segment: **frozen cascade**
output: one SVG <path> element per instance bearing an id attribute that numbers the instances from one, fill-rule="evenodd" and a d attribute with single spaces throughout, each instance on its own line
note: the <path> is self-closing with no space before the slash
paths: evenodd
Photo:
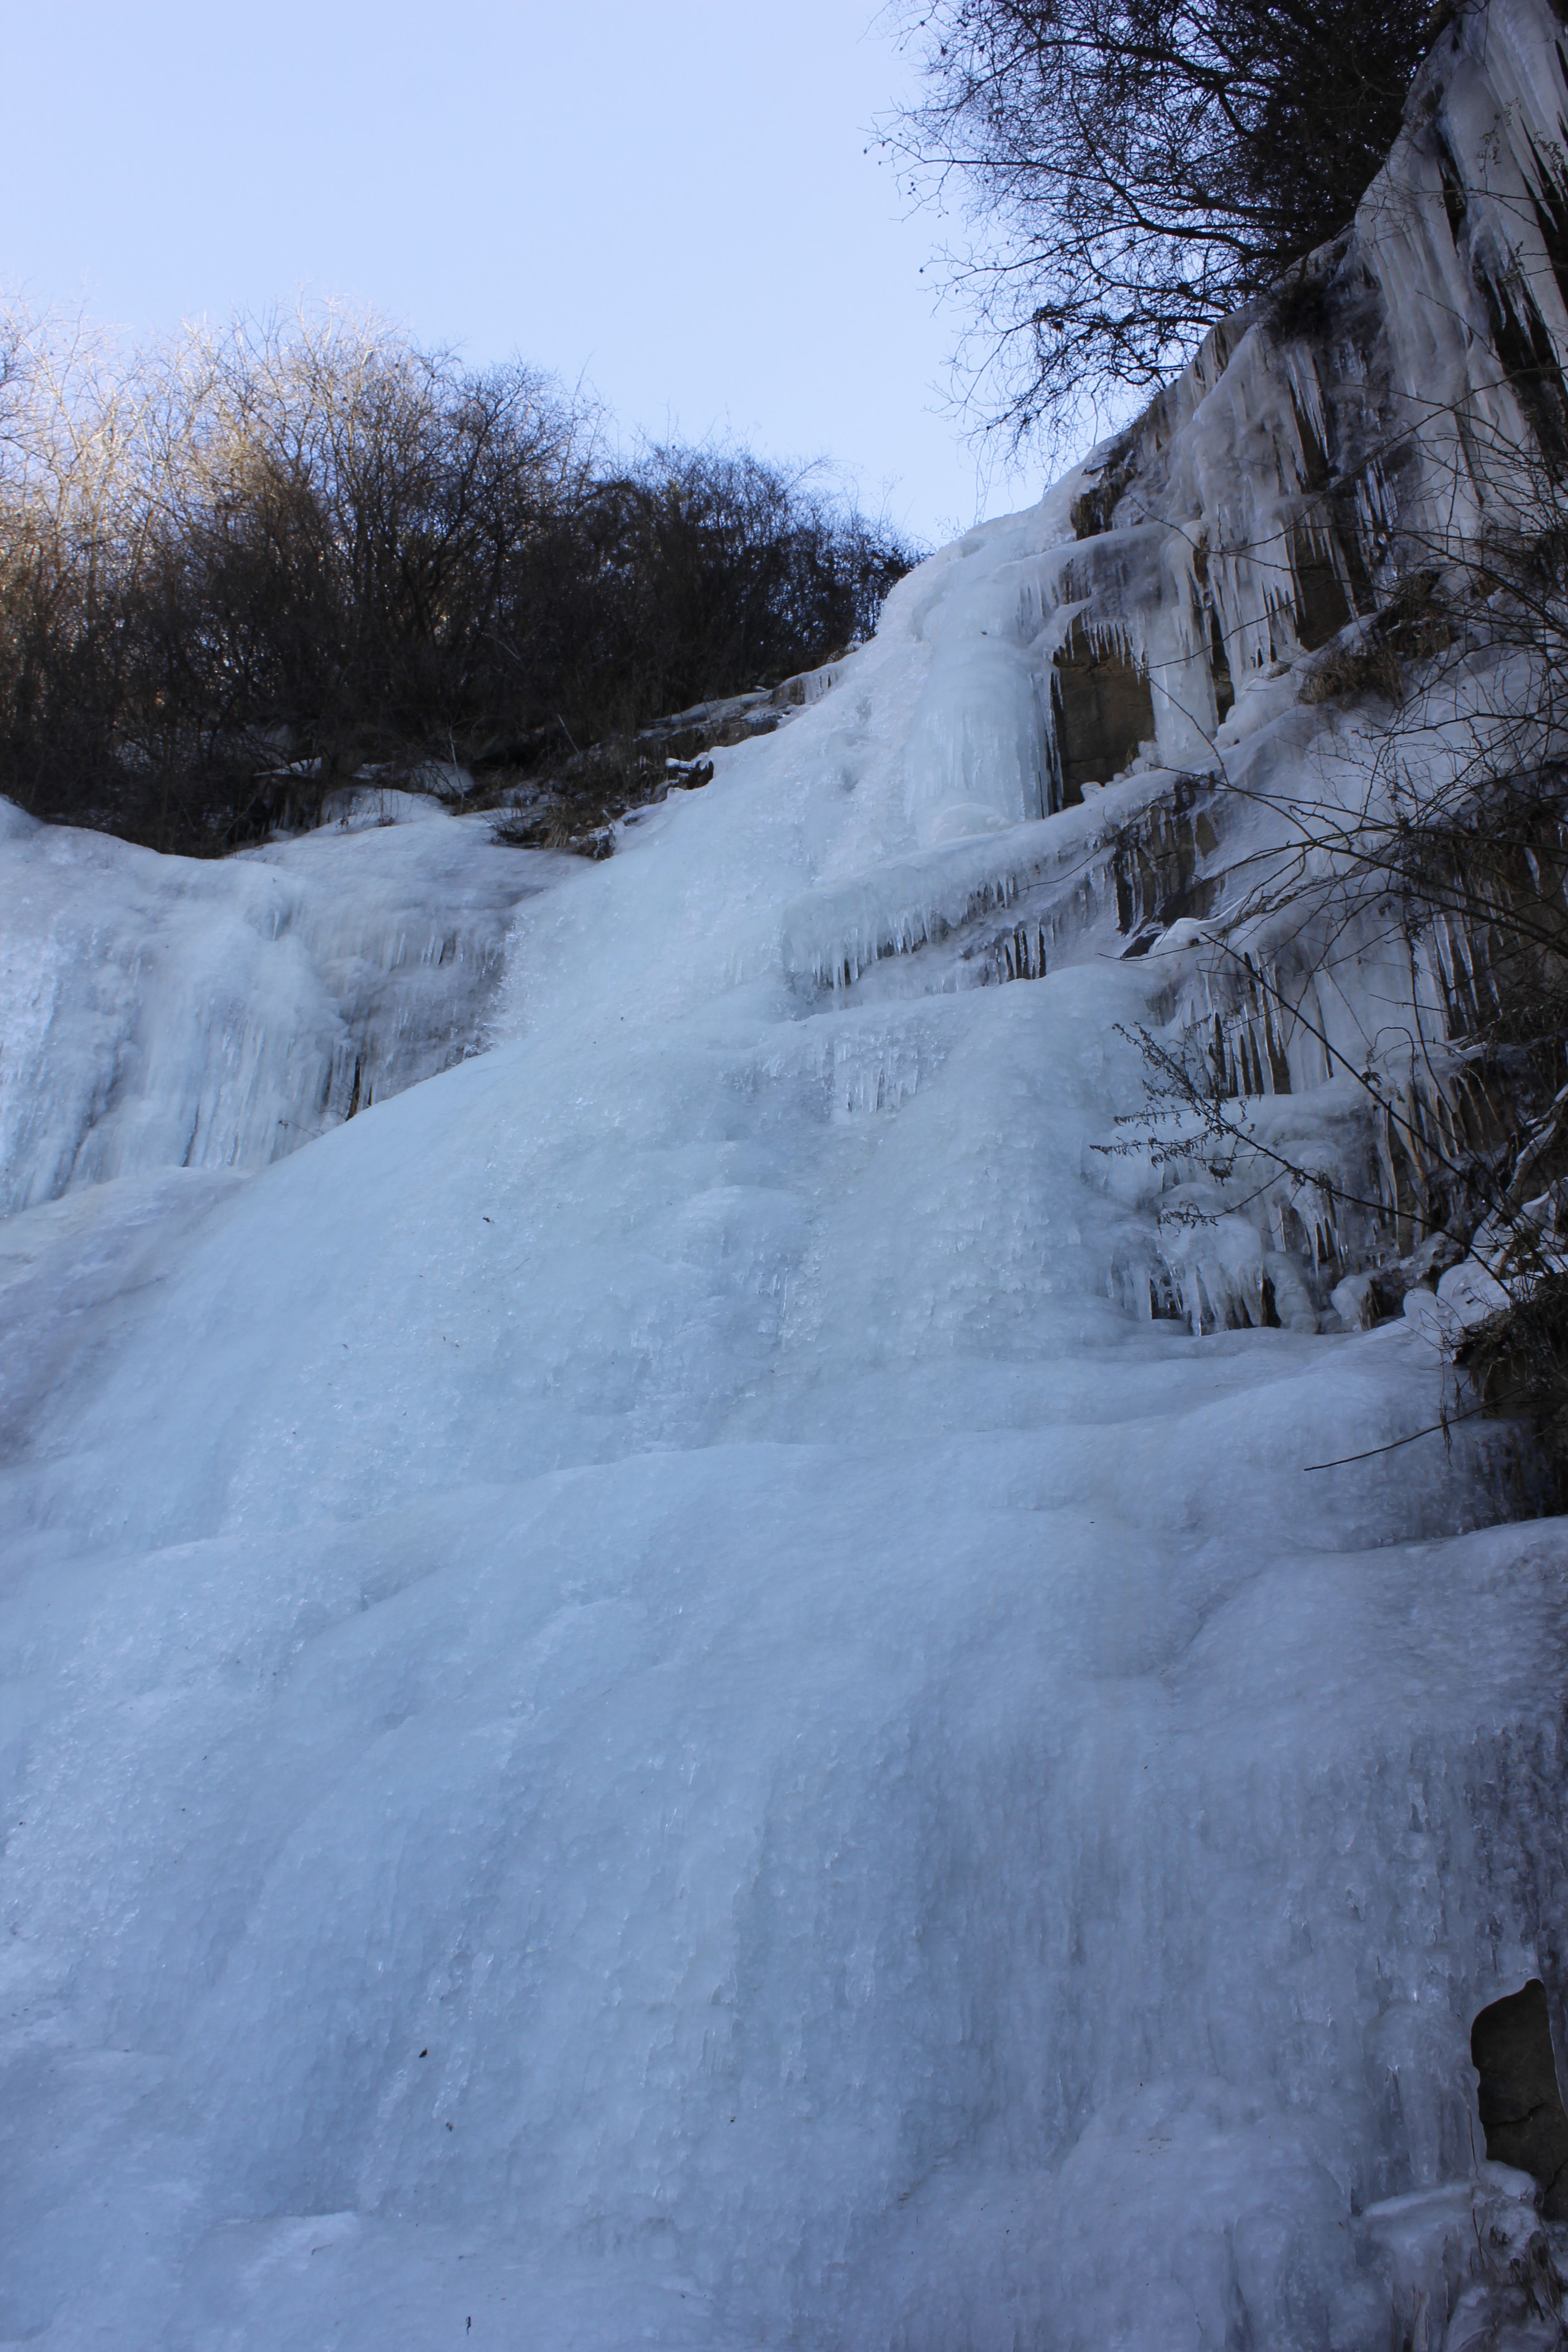
<path id="1" fill-rule="evenodd" d="M 507 926 L 516 904 L 563 868 L 562 858 L 496 848 L 486 818 L 454 819 L 419 795 L 363 789 L 338 794 L 334 821 L 313 833 L 213 863 L 161 856 L 101 835 L 39 825 L 0 802 L 0 1214 L 51 1200 L 72 1187 L 177 1167 L 258 1169 L 363 1108 L 479 1050 L 501 970 Z"/>
<path id="2" fill-rule="evenodd" d="M 1024 514 L 974 531 L 900 583 L 877 635 L 789 720 L 516 907 L 486 1013 L 491 1047 L 278 1159 L 268 1136 L 287 1074 L 205 1155 L 184 1142 L 210 1051 L 205 999 L 112 949 L 113 997 L 142 1071 L 117 1130 L 89 998 L 37 1031 L 7 1145 L 34 1170 L 0 1232 L 5 2059 L 0 2340 L 58 2347 L 817 2346 L 923 2352 L 1480 2345 L 1540 2238 L 1523 2179 L 1478 2160 L 1469 2020 L 1536 1975 L 1563 2027 L 1563 1528 L 1507 1521 L 1511 1433 L 1473 1420 L 1433 1438 L 1438 1367 L 1417 1322 L 1320 1334 L 1310 1288 L 1357 1245 L 1305 1196 L 1181 1223 L 1146 1165 L 1099 1150 L 1144 1099 L 1136 1028 L 1217 1020 L 1258 1114 L 1334 1163 L 1377 1150 L 1341 1077 L 1263 1024 L 1258 973 L 1313 995 L 1318 1027 L 1350 1042 L 1398 977 L 1371 961 L 1314 971 L 1272 936 L 1222 1003 L 1194 944 L 1294 798 L 1360 790 L 1374 725 L 1297 698 L 1311 598 L 1375 583 L 1375 551 L 1302 509 L 1290 454 L 1390 414 L 1488 357 L 1450 302 L 1456 247 L 1435 173 L 1436 227 L 1407 205 L 1382 244 L 1374 189 L 1350 251 L 1369 317 L 1361 361 L 1235 321 L 1133 432 Z M 267 983 L 272 1039 L 331 1035 L 321 971 L 388 842 L 421 940 L 443 935 L 460 824 L 431 822 L 197 870 L 25 836 L 55 894 L 7 942 L 12 1004 L 87 984 L 82 942 L 210 921 L 259 940 L 311 856 L 342 855 L 310 956 Z M 1436 121 L 1470 169 L 1529 174 L 1559 30 L 1535 0 L 1501 0 L 1442 36 L 1392 169 L 1422 170 Z M 1059 756 L 1075 659 L 1109 711 L 1153 725 L 1106 780 Z M 1376 520 L 1426 495 L 1417 445 L 1343 512 Z M 1236 699 L 1221 723 L 1212 611 Z M 1291 1313 L 1258 1328 L 1265 1274 Z"/>

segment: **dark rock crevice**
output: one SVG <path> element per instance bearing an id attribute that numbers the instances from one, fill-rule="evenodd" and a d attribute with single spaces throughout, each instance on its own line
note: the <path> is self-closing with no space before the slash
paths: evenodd
<path id="1" fill-rule="evenodd" d="M 1558 2083 L 1545 1989 L 1540 1979 L 1531 1979 L 1521 1990 L 1488 2006 L 1477 2015 L 1471 2029 L 1471 2059 L 1480 2078 L 1479 2102 L 1488 2158 L 1531 2174 L 1542 2185 L 1541 2210 L 1547 2220 L 1568 2221 L 1568 2122 Z"/>

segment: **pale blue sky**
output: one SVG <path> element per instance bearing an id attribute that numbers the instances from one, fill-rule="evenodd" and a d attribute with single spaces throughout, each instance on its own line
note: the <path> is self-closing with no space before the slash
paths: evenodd
<path id="1" fill-rule="evenodd" d="M 585 376 L 628 432 L 734 435 L 781 458 L 830 454 L 855 470 L 863 499 L 926 538 L 948 537 L 977 512 L 976 459 L 942 404 L 952 320 L 934 314 L 928 259 L 942 229 L 929 214 L 905 219 L 889 166 L 878 162 L 868 126 L 914 78 L 872 0 L 789 0 L 773 7 L 712 0 L 580 0 L 576 6 L 453 0 L 445 8 L 350 0 L 197 6 L 173 0 L 0 0 L 7 98 L 0 164 L 0 279 L 41 303 L 74 305 L 138 331 L 293 299 L 300 289 L 362 299 L 479 362 L 517 352 L 572 381 Z M 980 498 L 982 511 L 1018 505 L 1040 486 L 1028 475 Z"/>

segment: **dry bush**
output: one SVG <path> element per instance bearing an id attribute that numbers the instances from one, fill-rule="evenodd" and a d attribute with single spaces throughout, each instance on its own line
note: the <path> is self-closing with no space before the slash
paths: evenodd
<path id="1" fill-rule="evenodd" d="M 519 363 L 476 373 L 367 317 L 328 307 L 136 350 L 68 322 L 13 312 L 0 325 L 0 789 L 39 814 L 116 829 L 163 847 L 212 852 L 309 814 L 325 790 L 368 769 L 383 781 L 413 776 L 431 758 L 470 768 L 492 802 L 503 780 L 542 775 L 577 746 L 635 731 L 660 710 L 810 666 L 873 624 L 879 602 L 913 552 L 801 475 L 729 451 L 653 450 L 633 469 L 607 464 L 599 412 Z"/>

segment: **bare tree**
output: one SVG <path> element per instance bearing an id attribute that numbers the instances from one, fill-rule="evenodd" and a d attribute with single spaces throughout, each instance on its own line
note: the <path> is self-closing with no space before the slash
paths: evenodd
<path id="1" fill-rule="evenodd" d="M 907 37 L 921 56 L 927 94 L 887 126 L 883 140 L 915 196 L 957 201 L 970 222 L 970 242 L 946 256 L 950 286 L 973 318 L 957 359 L 972 410 L 1016 443 L 1037 431 L 1059 443 L 1080 432 L 1100 404 L 1128 388 L 1151 388 L 1188 360 L 1211 326 L 1271 285 L 1290 263 L 1342 230 L 1392 143 L 1415 68 L 1444 16 L 1419 0 L 936 0 L 905 11 Z"/>

